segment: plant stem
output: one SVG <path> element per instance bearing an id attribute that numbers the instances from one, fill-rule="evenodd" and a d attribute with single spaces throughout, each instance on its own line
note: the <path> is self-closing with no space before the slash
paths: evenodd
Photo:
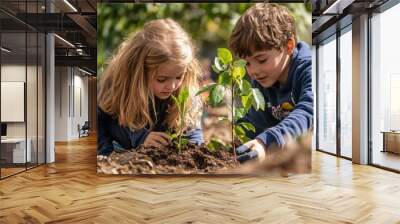
<path id="1" fill-rule="evenodd" d="M 231 116 L 232 114 L 231 123 L 231 129 L 232 143 L 232 147 L 234 155 L 235 160 L 237 159 L 236 155 L 234 139 L 234 124 L 235 126 L 234 121 L 234 97 L 235 93 L 234 89 L 235 85 L 234 80 L 232 80 L 232 89 L 231 93 L 232 91 L 231 98 Z"/>
<path id="2" fill-rule="evenodd" d="M 180 155 L 181 152 L 181 143 L 183 128 L 184 123 L 183 121 L 185 112 L 184 114 L 185 108 L 184 106 L 182 110 L 180 113 L 180 125 L 179 129 L 178 144 L 178 151 Z"/>

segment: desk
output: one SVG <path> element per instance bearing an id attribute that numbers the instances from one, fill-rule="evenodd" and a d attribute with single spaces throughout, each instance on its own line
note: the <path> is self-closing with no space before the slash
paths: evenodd
<path id="1" fill-rule="evenodd" d="M 4 139 L 1 139 L 1 159 L 3 159 L 8 163 L 21 163 L 30 162 L 31 160 L 31 145 L 32 143 L 30 138 L 27 138 L 27 143 L 26 154 L 25 151 L 25 138 L 8 138 Z M 27 161 L 24 160 L 27 158 Z"/>
<path id="2" fill-rule="evenodd" d="M 390 152 L 398 154 L 400 154 L 400 131 L 385 131 L 380 133 L 383 133 L 383 152 Z"/>

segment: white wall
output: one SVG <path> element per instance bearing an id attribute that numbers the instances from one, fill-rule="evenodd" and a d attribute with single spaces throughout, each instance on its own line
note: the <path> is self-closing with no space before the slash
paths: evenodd
<path id="1" fill-rule="evenodd" d="M 87 77 L 83 77 L 84 74 L 78 70 L 74 69 L 74 80 L 73 84 L 74 88 L 74 93 L 73 91 L 74 96 L 72 96 L 74 100 L 73 104 L 74 106 L 72 116 L 73 116 L 72 123 L 72 136 L 77 137 L 79 133 L 77 128 L 78 124 L 83 125 L 85 121 L 88 121 L 88 79 Z"/>
<path id="2" fill-rule="evenodd" d="M 26 69 L 25 65 L 20 65 L 16 64 L 12 65 L 11 64 L 9 65 L 2 65 L 1 68 L 1 81 L 12 81 L 25 82 Z M 25 123 L 23 122 L 7 122 L 7 136 L 10 137 L 25 137 Z M 1 108 L 1 110 L 7 110 L 7 108 Z M 32 68 L 27 68 L 30 69 Z"/>
<path id="3" fill-rule="evenodd" d="M 21 112 L 26 113 L 27 117 L 26 121 L 22 122 L 7 122 L 7 138 L 25 138 L 25 134 L 30 141 L 31 145 L 30 144 L 32 158 L 31 162 L 36 162 L 37 158 L 39 159 L 38 163 L 44 163 L 45 144 L 44 139 L 44 123 L 45 125 L 44 116 L 44 88 L 42 68 L 40 65 L 38 67 L 29 65 L 26 68 L 25 64 L 3 64 L 1 67 L 2 81 L 22 82 L 26 82 L 26 108 L 24 104 Z M 4 113 L 4 110 L 12 110 L 6 107 L 1 109 Z M 27 82 L 25 79 L 27 76 Z M 8 96 L 2 96 L 3 98 Z M 6 111 L 9 112 L 13 111 Z"/>
<path id="4" fill-rule="evenodd" d="M 1 80 L 4 81 L 20 81 L 25 82 L 25 75 L 26 73 L 25 68 L 26 70 L 25 65 L 21 65 L 16 64 L 12 65 L 2 65 L 1 68 Z M 11 123 L 7 123 L 7 137 L 25 137 L 25 123 L 23 122 L 9 122 Z M 1 108 L 1 110 L 5 110 L 8 108 Z"/>
<path id="5" fill-rule="evenodd" d="M 82 126 L 88 119 L 88 78 L 83 76 L 84 74 L 75 68 L 69 67 L 56 67 L 56 81 L 55 102 L 56 130 L 55 141 L 70 141 L 79 138 L 78 128 L 78 124 Z"/>
<path id="6" fill-rule="evenodd" d="M 25 65 L 11 64 L 6 64 L 1 66 L 1 81 L 12 81 L 25 82 L 26 70 L 26 69 Z M 7 136 L 10 137 L 25 137 L 25 122 L 7 122 Z M 28 74 L 30 74 L 30 72 L 33 68 L 32 66 L 28 66 Z M 33 96 L 33 93 L 32 93 L 27 92 L 27 96 Z M 1 108 L 1 110 L 7 110 L 7 108 Z M 35 95 L 36 97 L 36 93 L 35 91 Z M 30 120 L 29 117 L 28 120 Z"/>
<path id="7" fill-rule="evenodd" d="M 11 64 L 9 65 L 5 64 L 7 65 L 2 65 L 1 68 L 2 81 L 20 81 L 25 82 L 25 75 L 26 73 L 25 69 L 25 65 L 16 65 L 18 64 L 11 65 Z"/>
<path id="8" fill-rule="evenodd" d="M 55 70 L 55 127 L 56 125 L 55 132 L 55 141 L 68 141 L 68 116 L 69 118 L 68 109 L 69 107 L 68 102 L 69 98 L 68 94 L 69 82 L 70 78 L 68 75 L 69 68 L 65 67 L 56 67 Z"/>

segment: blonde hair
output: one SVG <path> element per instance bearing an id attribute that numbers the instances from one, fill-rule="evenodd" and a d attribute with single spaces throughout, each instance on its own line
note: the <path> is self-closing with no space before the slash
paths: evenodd
<path id="1" fill-rule="evenodd" d="M 198 82 L 200 77 L 201 69 L 197 60 L 194 54 L 194 47 L 188 35 L 179 24 L 171 19 L 158 19 L 145 24 L 143 30 L 125 40 L 109 63 L 101 78 L 98 99 L 99 107 L 105 112 L 118 119 L 121 126 L 126 126 L 133 130 L 149 127 L 151 129 L 155 124 L 148 109 L 152 107 L 155 114 L 154 96 L 151 87 L 151 80 L 153 79 L 160 64 L 171 61 L 180 66 L 186 67 L 182 83 L 178 90 L 172 94 L 177 96 L 181 88 L 187 87 L 189 90 L 189 98 L 188 103 L 189 111 L 184 121 L 186 126 L 197 126 L 201 107 L 201 103 L 200 98 L 195 96 L 199 86 Z M 168 113 L 165 121 L 169 129 L 177 129 L 179 122 L 179 112 L 177 106 L 171 100 L 169 104 Z"/>
<path id="2" fill-rule="evenodd" d="M 258 3 L 250 8 L 240 17 L 233 30 L 229 42 L 229 46 L 236 56 L 237 55 L 242 58 L 250 56 L 256 50 L 283 49 L 291 38 L 296 39 L 296 33 L 295 20 L 286 7 L 268 3 Z"/>

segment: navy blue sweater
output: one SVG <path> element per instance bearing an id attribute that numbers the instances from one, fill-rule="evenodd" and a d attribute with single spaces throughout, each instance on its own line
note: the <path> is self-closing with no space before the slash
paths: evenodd
<path id="1" fill-rule="evenodd" d="M 156 119 L 154 119 L 154 113 L 150 113 L 155 121 L 154 129 L 150 130 L 147 128 L 140 129 L 132 131 L 127 127 L 120 126 L 117 118 L 114 118 L 110 115 L 98 108 L 98 148 L 97 153 L 100 155 L 108 155 L 112 152 L 120 148 L 125 149 L 134 149 L 141 145 L 144 141 L 149 133 L 153 131 L 156 132 L 165 132 L 168 130 L 167 126 L 164 122 L 167 114 L 168 100 L 162 100 L 156 99 L 155 105 L 156 109 Z M 199 128 L 188 131 L 185 135 L 189 141 L 198 144 L 203 143 L 203 139 L 202 130 Z"/>
<path id="2" fill-rule="evenodd" d="M 281 86 L 278 82 L 268 88 L 264 88 L 256 81 L 252 82 L 253 88 L 258 88 L 262 93 L 265 99 L 266 104 L 265 111 L 255 111 L 252 107 L 242 120 L 249 122 L 256 127 L 256 132 L 246 132 L 247 137 L 254 139 L 256 138 L 260 140 L 267 146 L 276 144 L 281 148 L 285 142 L 285 136 L 297 137 L 307 132 L 312 127 L 313 117 L 313 105 L 311 51 L 306 43 L 300 41 L 294 50 L 291 61 L 287 82 Z"/>

